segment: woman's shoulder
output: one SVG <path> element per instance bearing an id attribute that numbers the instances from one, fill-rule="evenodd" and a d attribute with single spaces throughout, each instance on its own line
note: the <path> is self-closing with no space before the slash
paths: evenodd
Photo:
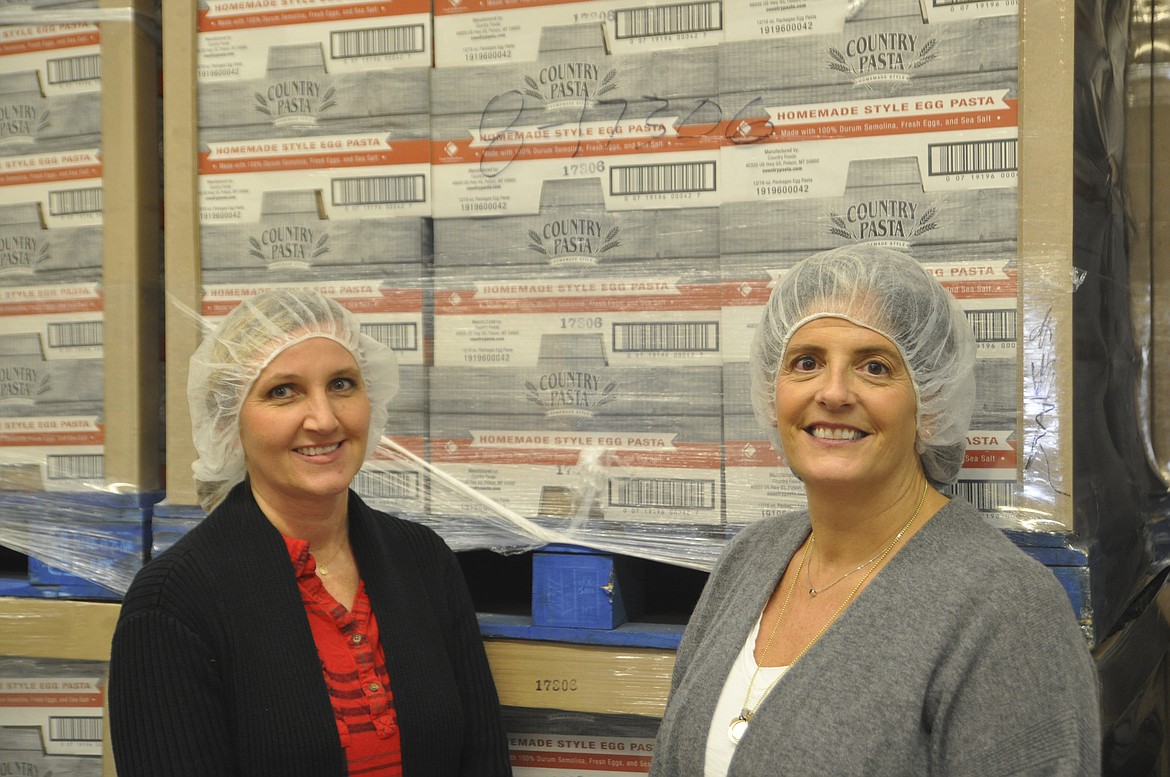
<path id="1" fill-rule="evenodd" d="M 1008 537 L 1002 529 L 992 524 L 973 506 L 962 500 L 952 500 L 927 525 L 929 530 L 922 533 L 926 551 L 935 559 L 936 584 L 942 586 L 946 579 L 954 590 L 976 596 L 989 603 L 1001 600 L 1006 606 L 1016 609 L 1041 602 L 1058 602 L 1068 606 L 1067 595 L 1053 571 L 1025 551 Z"/>
<path id="2" fill-rule="evenodd" d="M 216 535 L 201 523 L 193 527 L 170 547 L 148 561 L 137 573 L 122 599 L 119 618 L 126 619 L 146 612 L 171 611 L 182 609 L 195 608 L 218 575 L 213 561 L 223 557 L 215 551 Z"/>
<path id="3" fill-rule="evenodd" d="M 140 569 L 123 599 L 123 610 L 139 601 L 156 601 L 165 596 L 178 596 L 196 599 L 203 592 L 214 588 L 216 583 L 229 579 L 235 570 L 250 560 L 247 531 L 238 516 L 220 507 L 194 525 L 168 548 L 155 555 Z"/>

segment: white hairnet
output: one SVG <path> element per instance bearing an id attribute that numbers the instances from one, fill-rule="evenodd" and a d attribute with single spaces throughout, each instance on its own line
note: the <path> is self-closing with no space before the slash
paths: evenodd
<path id="1" fill-rule="evenodd" d="M 972 329 L 957 301 L 914 259 L 899 251 L 871 245 L 853 245 L 811 255 L 783 274 L 771 294 L 752 344 L 750 363 L 752 404 L 758 422 L 769 434 L 775 447 L 783 453 L 776 425 L 775 392 L 777 377 L 790 337 L 803 324 L 822 317 L 837 317 L 882 334 L 897 346 L 908 370 L 917 396 L 917 450 L 926 476 L 935 486 L 954 482 L 963 463 L 967 434 L 974 405 L 975 342 Z"/>
<path id="2" fill-rule="evenodd" d="M 359 368 L 370 403 L 370 422 L 366 456 L 370 455 L 379 442 L 388 417 L 388 405 L 398 389 L 398 368 L 395 353 L 387 346 L 362 333 L 357 318 L 334 301 L 315 291 L 278 289 L 247 299 L 231 311 L 213 332 L 207 334 L 190 359 L 188 394 L 196 458 L 193 467 L 199 500 L 209 513 L 234 485 L 244 480 L 246 465 L 239 432 L 239 419 L 242 402 L 263 369 L 283 350 L 307 339 L 323 337 L 337 342 L 351 353 Z"/>

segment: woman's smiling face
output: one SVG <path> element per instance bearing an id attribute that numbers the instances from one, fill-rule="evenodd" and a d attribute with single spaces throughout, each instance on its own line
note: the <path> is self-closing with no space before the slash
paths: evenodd
<path id="1" fill-rule="evenodd" d="M 253 489 L 271 504 L 282 500 L 329 503 L 345 498 L 348 488 L 364 460 L 370 420 L 370 404 L 358 365 L 349 351 L 331 339 L 316 336 L 286 348 L 265 367 L 249 391 L 240 410 L 240 436 Z"/>
<path id="2" fill-rule="evenodd" d="M 788 466 L 807 486 L 828 485 L 879 489 L 906 478 L 919 477 L 921 466 L 915 445 L 917 400 L 911 377 L 896 346 L 883 335 L 840 318 L 826 317 L 812 320 L 795 331 L 788 342 L 775 387 L 776 423 Z"/>

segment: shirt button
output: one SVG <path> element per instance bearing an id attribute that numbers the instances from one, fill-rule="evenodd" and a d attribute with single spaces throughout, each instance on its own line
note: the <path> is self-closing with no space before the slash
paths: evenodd
<path id="1" fill-rule="evenodd" d="M 355 644 L 360 644 L 363 638 L 362 634 L 358 633 L 354 633 L 352 637 L 352 642 Z"/>
<path id="2" fill-rule="evenodd" d="M 371 692 L 377 692 L 380 687 L 378 683 L 370 683 L 367 689 Z"/>

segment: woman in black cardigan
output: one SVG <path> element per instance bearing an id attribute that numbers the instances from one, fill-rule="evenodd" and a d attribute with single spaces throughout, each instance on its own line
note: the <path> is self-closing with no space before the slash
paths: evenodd
<path id="1" fill-rule="evenodd" d="M 188 390 L 198 459 L 193 469 L 207 518 L 141 571 L 125 596 L 110 658 L 109 710 L 115 761 L 119 777 L 329 775 L 498 777 L 511 774 L 497 697 L 466 587 L 454 555 L 434 532 L 418 524 L 371 510 L 348 486 L 379 439 L 398 380 L 393 351 L 363 335 L 354 316 L 316 292 L 279 290 L 244 301 L 204 341 L 192 358 Z"/>

